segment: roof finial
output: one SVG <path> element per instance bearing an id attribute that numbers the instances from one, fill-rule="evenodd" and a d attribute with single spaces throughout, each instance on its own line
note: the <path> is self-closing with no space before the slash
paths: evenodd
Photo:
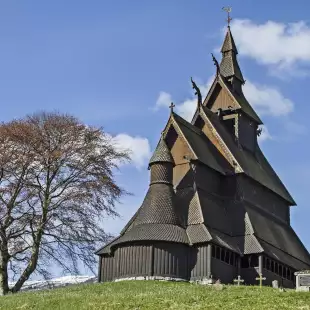
<path id="1" fill-rule="evenodd" d="M 231 7 L 224 7 L 221 9 L 227 12 L 227 20 L 226 20 L 229 28 L 230 24 L 230 23 L 232 19 L 230 16 L 230 13 L 232 9 Z"/>
<path id="2" fill-rule="evenodd" d="M 217 60 L 213 54 L 214 53 L 211 53 L 213 62 L 214 62 L 214 64 L 216 67 L 216 75 L 218 76 L 220 72 L 220 68 L 219 64 Z"/>
<path id="3" fill-rule="evenodd" d="M 199 88 L 193 80 L 191 76 L 192 87 L 195 91 L 195 95 L 197 95 L 198 99 L 198 108 L 199 110 L 202 105 L 202 97 L 201 92 Z"/>
<path id="4" fill-rule="evenodd" d="M 171 113 L 173 113 L 173 109 L 175 106 L 173 102 L 172 101 L 169 107 L 171 111 Z"/>

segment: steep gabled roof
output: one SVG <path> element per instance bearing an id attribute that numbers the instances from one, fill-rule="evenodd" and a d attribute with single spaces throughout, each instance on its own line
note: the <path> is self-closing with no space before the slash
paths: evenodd
<path id="1" fill-rule="evenodd" d="M 222 53 L 222 59 L 219 66 L 219 70 L 207 95 L 205 99 L 203 104 L 208 107 L 209 100 L 211 96 L 214 93 L 216 84 L 220 84 L 222 88 L 225 88 L 226 90 L 233 99 L 237 108 L 239 105 L 241 110 L 258 124 L 262 124 L 262 121 L 253 109 L 245 97 L 242 91 L 242 86 L 245 82 L 237 60 L 237 56 L 238 52 L 235 43 L 229 26 L 228 26 L 226 35 L 223 44 L 221 51 Z"/>
<path id="2" fill-rule="evenodd" d="M 210 194 L 202 189 L 199 188 L 197 189 L 203 216 L 205 225 L 209 228 L 214 229 L 217 231 L 220 231 L 228 235 L 232 235 L 233 227 L 234 223 L 231 218 L 230 209 L 229 211 L 229 206 L 225 201 L 225 200 L 220 197 Z"/>
<path id="3" fill-rule="evenodd" d="M 230 97 L 235 101 L 236 105 L 240 107 L 240 111 L 241 110 L 252 119 L 258 123 L 259 124 L 263 124 L 263 123 L 259 117 L 245 97 L 243 93 L 238 93 L 233 89 L 231 85 L 225 78 L 225 77 L 220 74 L 220 75 L 216 76 L 203 103 L 203 105 L 210 108 L 209 103 L 211 97 L 215 90 L 217 84 L 218 84 L 229 93 Z"/>
<path id="4" fill-rule="evenodd" d="M 225 143 L 226 147 L 230 150 L 242 168 L 244 173 L 261 184 L 277 194 L 287 201 L 292 205 L 295 205 L 295 202 L 277 175 L 270 165 L 260 149 L 258 145 L 257 145 L 255 153 L 248 151 L 237 144 L 234 140 L 232 136 L 221 122 L 218 116 L 206 107 L 202 107 L 201 111 L 203 118 L 211 122 L 215 130 L 221 137 Z"/>
<path id="5" fill-rule="evenodd" d="M 262 246 L 264 250 L 264 253 L 269 256 L 269 257 L 278 261 L 282 262 L 282 263 L 292 267 L 297 270 L 304 270 L 309 269 L 310 264 L 306 264 L 295 257 L 281 250 L 262 240 L 259 241 Z"/>
<path id="6" fill-rule="evenodd" d="M 256 208 L 246 204 L 245 208 L 254 231 L 254 234 L 258 239 L 264 250 L 271 251 L 271 249 L 268 244 L 276 249 L 283 252 L 283 256 L 286 254 L 298 260 L 304 264 L 310 266 L 310 256 L 308 252 L 292 228 L 288 225 L 283 223 L 275 218 L 272 217 L 266 213 Z M 279 257 L 278 260 L 282 260 Z"/>
<path id="7" fill-rule="evenodd" d="M 226 79 L 221 76 L 219 77 L 219 81 L 223 83 L 226 87 L 230 93 L 238 103 L 240 106 L 242 111 L 251 118 L 256 121 L 259 125 L 263 123 L 255 111 L 247 100 L 243 93 L 239 93 L 233 90 L 233 89 L 230 83 L 227 82 Z"/>
<path id="8" fill-rule="evenodd" d="M 196 159 L 222 174 L 226 174 L 227 171 L 231 170 L 229 163 L 225 159 L 218 151 L 215 147 L 204 134 L 201 130 L 188 122 L 181 117 L 174 113 L 173 114 L 173 119 L 186 140 L 190 147 L 193 151 L 196 157 Z"/>

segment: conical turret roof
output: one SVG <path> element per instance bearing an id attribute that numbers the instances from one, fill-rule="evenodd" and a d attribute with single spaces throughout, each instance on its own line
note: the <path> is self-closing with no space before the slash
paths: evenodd
<path id="1" fill-rule="evenodd" d="M 150 160 L 149 165 L 150 165 L 157 162 L 168 162 L 173 164 L 174 166 L 174 161 L 170 151 L 163 138 L 161 138 Z"/>
<path id="2" fill-rule="evenodd" d="M 189 242 L 182 216 L 176 205 L 176 197 L 172 184 L 164 182 L 151 182 L 147 193 L 141 206 L 133 217 L 123 230 L 120 237 L 113 243 L 113 246 L 121 243 L 146 240 L 144 241 L 162 241 L 182 243 L 188 244 Z M 150 160 L 149 165 L 157 163 L 170 163 L 174 165 L 174 161 L 169 149 L 162 136 Z M 173 169 L 173 166 L 167 167 L 167 166 L 163 169 Z"/>

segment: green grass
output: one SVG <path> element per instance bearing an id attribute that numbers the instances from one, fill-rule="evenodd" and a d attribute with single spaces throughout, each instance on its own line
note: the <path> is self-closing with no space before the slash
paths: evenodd
<path id="1" fill-rule="evenodd" d="M 279 309 L 283 310 L 290 309 L 310 310 L 310 293 L 298 293 L 293 290 L 283 292 L 267 287 L 262 288 L 246 286 L 242 287 L 230 286 L 224 286 L 224 289 L 220 291 L 208 286 L 204 286 L 186 283 L 147 281 L 123 281 L 125 282 L 112 283 L 80 285 L 46 291 L 22 293 L 0 297 L 0 309 L 10 310 L 20 309 L 24 310 L 31 309 L 63 309 L 67 310 L 86 309 L 154 309 L 158 310 L 171 309 L 213 309 L 230 310 L 239 309 L 246 310 Z"/>

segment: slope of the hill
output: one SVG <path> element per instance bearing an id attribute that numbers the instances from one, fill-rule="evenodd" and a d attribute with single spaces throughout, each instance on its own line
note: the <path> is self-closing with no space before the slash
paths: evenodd
<path id="1" fill-rule="evenodd" d="M 267 310 L 278 309 L 285 310 L 289 309 L 300 310 L 310 310 L 310 293 L 298 293 L 294 291 L 281 292 L 271 288 L 224 286 L 224 290 L 217 290 L 211 287 L 185 283 L 145 281 L 124 281 L 115 283 L 75 285 L 70 287 L 44 291 L 21 293 L 0 298 L 0 309 L 11 310 L 20 309 L 24 310 L 33 309 L 64 309 L 68 310 L 87 309 L 133 309 L 137 310 L 148 309 L 159 309 L 163 310 L 168 309 L 193 309 L 232 310 L 236 309 L 251 310 Z"/>

